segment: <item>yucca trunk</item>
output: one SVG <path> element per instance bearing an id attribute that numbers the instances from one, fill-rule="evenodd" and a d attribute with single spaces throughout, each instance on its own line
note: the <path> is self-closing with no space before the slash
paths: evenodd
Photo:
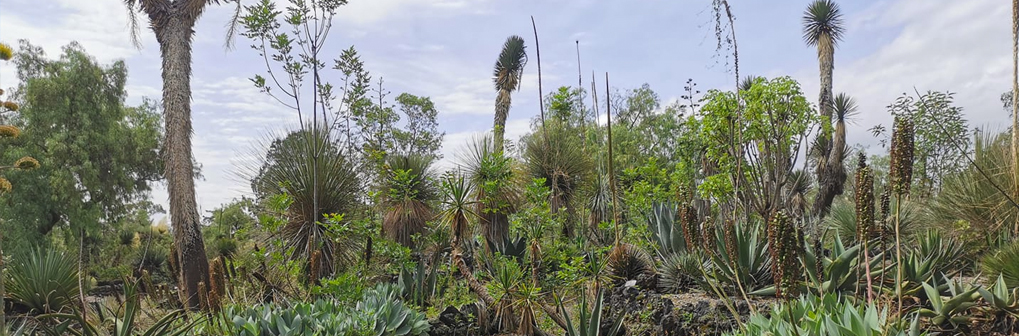
<path id="1" fill-rule="evenodd" d="M 496 106 L 493 129 L 494 149 L 497 153 L 503 151 L 504 147 L 504 143 L 505 127 L 511 103 L 511 92 L 506 89 L 501 89 L 498 93 L 496 101 Z"/>
<path id="2" fill-rule="evenodd" d="M 169 194 L 170 216 L 173 227 L 174 243 L 178 255 L 180 272 L 177 276 L 179 285 L 183 292 L 187 308 L 196 309 L 201 306 L 199 296 L 199 283 L 209 283 L 208 263 L 200 230 L 199 217 L 195 196 L 194 171 L 191 142 L 192 129 L 190 100 L 191 50 L 194 19 L 185 19 L 181 13 L 170 17 L 156 31 L 162 58 L 163 100 L 165 127 L 165 173 Z"/>

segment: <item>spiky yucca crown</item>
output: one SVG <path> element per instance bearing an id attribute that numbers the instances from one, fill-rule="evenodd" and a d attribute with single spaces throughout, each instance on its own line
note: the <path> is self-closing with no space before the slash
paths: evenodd
<path id="1" fill-rule="evenodd" d="M 902 117 L 896 117 L 893 131 L 890 164 L 890 174 L 892 190 L 897 195 L 905 195 L 909 193 L 912 179 L 914 154 L 915 145 L 914 142 L 914 127 L 913 123 L 910 119 Z"/>
<path id="2" fill-rule="evenodd" d="M 794 297 L 796 293 L 796 284 L 799 280 L 798 260 L 797 256 L 801 249 L 795 225 L 783 211 L 777 211 L 770 220 L 768 231 L 769 247 L 773 259 L 772 268 L 776 291 L 776 295 L 783 298 Z"/>
<path id="3" fill-rule="evenodd" d="M 870 169 L 866 163 L 866 156 L 862 151 L 859 155 L 858 167 L 855 178 L 856 199 L 857 236 L 859 241 L 864 242 L 869 239 L 874 219 L 874 191 L 873 176 Z"/>

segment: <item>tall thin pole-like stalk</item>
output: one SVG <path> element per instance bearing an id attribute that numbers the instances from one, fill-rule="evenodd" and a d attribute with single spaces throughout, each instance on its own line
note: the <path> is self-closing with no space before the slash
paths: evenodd
<path id="1" fill-rule="evenodd" d="M 895 205 L 896 203 L 895 214 L 895 240 L 897 265 L 896 266 L 897 270 L 896 283 L 896 294 L 898 303 L 897 310 L 897 316 L 901 318 L 902 316 L 902 307 L 903 303 L 902 296 L 902 284 L 903 270 L 901 248 L 900 215 L 902 194 L 900 193 L 896 196 Z"/>
<path id="2" fill-rule="evenodd" d="M 1013 67 L 1012 111 L 1012 147 L 1014 188 L 1013 192 L 1019 196 L 1019 0 L 1013 0 L 1012 17 Z M 1019 221 L 1016 221 L 1013 231 L 1014 234 L 1019 234 Z"/>
<path id="3" fill-rule="evenodd" d="M 611 197 L 613 205 L 613 218 L 615 233 L 615 242 L 617 246 L 620 241 L 620 233 L 619 223 L 618 204 L 616 196 L 616 187 L 613 164 L 614 159 L 613 152 L 611 121 L 611 102 L 609 90 L 609 75 L 606 71 L 605 76 L 606 104 L 608 152 L 608 169 Z"/>
<path id="4" fill-rule="evenodd" d="M 5 269 L 3 249 L 2 250 L 3 234 L 4 230 L 2 228 L 4 222 L 0 219 L 0 333 L 5 333 L 7 329 L 6 326 L 5 303 L 5 299 L 6 291 L 4 283 L 5 275 Z"/>

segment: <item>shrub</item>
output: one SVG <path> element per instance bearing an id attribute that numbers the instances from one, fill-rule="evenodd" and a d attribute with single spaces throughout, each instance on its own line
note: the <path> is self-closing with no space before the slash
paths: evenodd
<path id="1" fill-rule="evenodd" d="M 703 287 L 704 283 L 703 274 L 701 270 L 706 266 L 706 261 L 699 255 L 691 253 L 688 254 L 680 253 L 670 255 L 664 259 L 660 274 L 659 286 L 664 292 L 671 293 L 679 293 L 694 287 Z"/>
<path id="2" fill-rule="evenodd" d="M 77 265 L 75 259 L 58 251 L 52 250 L 35 249 L 29 253 L 16 258 L 9 269 L 9 275 L 6 284 L 10 298 L 37 313 L 48 313 L 61 311 L 65 307 L 74 302 L 79 293 Z"/>
<path id="3" fill-rule="evenodd" d="M 647 253 L 636 246 L 631 244 L 621 243 L 613 248 L 608 257 L 608 265 L 612 275 L 619 280 L 636 280 L 639 275 L 646 274 L 654 274 L 654 265 Z"/>

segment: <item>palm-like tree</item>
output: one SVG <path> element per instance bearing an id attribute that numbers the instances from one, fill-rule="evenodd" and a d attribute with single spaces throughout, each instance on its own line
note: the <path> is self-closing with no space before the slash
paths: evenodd
<path id="1" fill-rule="evenodd" d="M 436 190 L 432 184 L 431 171 L 430 167 L 432 162 L 431 157 L 416 155 L 391 155 L 387 160 L 387 174 L 384 189 L 385 193 L 384 202 L 387 209 L 383 219 L 382 229 L 383 233 L 388 239 L 398 242 L 404 246 L 413 247 L 413 236 L 424 232 L 427 222 L 433 218 L 433 211 L 428 202 L 435 198 Z"/>
<path id="2" fill-rule="evenodd" d="M 839 5 L 832 0 L 814 0 L 806 9 L 803 16 L 803 38 L 806 43 L 817 48 L 820 72 L 820 78 L 821 86 L 819 98 L 819 108 L 822 121 L 830 124 L 834 108 L 832 76 L 834 65 L 834 51 L 844 34 L 843 20 Z M 817 142 L 817 172 L 820 189 L 813 206 L 813 214 L 820 217 L 826 215 L 835 196 L 841 194 L 845 180 L 845 175 L 843 166 L 844 154 L 839 147 L 844 145 L 844 127 L 841 141 L 842 145 L 838 144 L 839 139 L 833 139 L 831 127 L 824 127 Z"/>
<path id="3" fill-rule="evenodd" d="M 200 218 L 195 198 L 194 167 L 191 143 L 192 128 L 191 117 L 191 85 L 192 43 L 195 23 L 208 7 L 222 3 L 234 2 L 240 11 L 240 0 L 124 0 L 132 15 L 132 25 L 136 9 L 147 16 L 150 22 L 149 26 L 155 35 L 160 47 L 162 63 L 163 95 L 162 101 L 165 115 L 165 174 L 169 196 L 170 214 L 174 229 L 174 245 L 180 265 L 178 277 L 179 287 L 185 294 L 187 307 L 196 308 L 200 306 L 199 293 L 199 283 L 209 283 L 209 269 L 200 229 Z"/>
<path id="4" fill-rule="evenodd" d="M 545 178 L 545 184 L 551 191 L 549 198 L 551 213 L 556 214 L 565 211 L 562 233 L 569 237 L 573 237 L 573 228 L 576 223 L 576 210 L 574 199 L 582 185 L 586 183 L 593 174 L 594 164 L 588 154 L 583 151 L 581 140 L 573 134 L 559 122 L 549 122 L 548 127 L 538 131 L 525 138 L 523 155 L 529 175 L 533 178 Z"/>
<path id="5" fill-rule="evenodd" d="M 526 47 L 522 38 L 515 35 L 507 38 L 494 68 L 493 80 L 498 94 L 495 105 L 494 130 L 494 144 L 497 151 L 501 151 L 503 147 L 505 126 L 511 104 L 511 92 L 519 88 L 523 70 L 527 62 Z"/>

